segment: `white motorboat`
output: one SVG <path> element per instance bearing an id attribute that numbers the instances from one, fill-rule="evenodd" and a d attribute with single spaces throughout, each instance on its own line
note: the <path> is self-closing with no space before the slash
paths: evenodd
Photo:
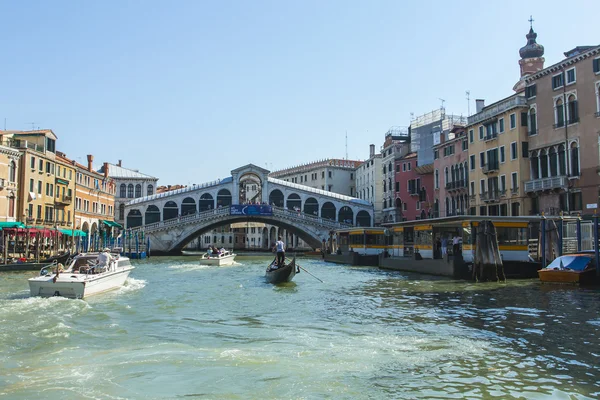
<path id="1" fill-rule="evenodd" d="M 207 254 L 203 251 L 198 251 L 182 250 L 181 253 L 185 256 L 201 256 L 205 254 Z"/>
<path id="2" fill-rule="evenodd" d="M 66 269 L 60 264 L 54 264 L 44 267 L 40 272 L 40 276 L 29 279 L 30 295 L 35 296 L 48 297 L 59 296 L 79 299 L 122 287 L 129 274 L 136 267 L 132 266 L 128 257 L 124 257 L 117 254 L 111 254 L 112 259 L 107 266 L 97 266 L 98 253 L 83 253 L 74 257 Z"/>
<path id="3" fill-rule="evenodd" d="M 201 264 L 206 265 L 211 265 L 222 266 L 233 265 L 236 254 L 226 250 L 225 251 L 221 251 L 217 254 L 211 253 L 213 254 L 203 253 L 201 260 Z"/>

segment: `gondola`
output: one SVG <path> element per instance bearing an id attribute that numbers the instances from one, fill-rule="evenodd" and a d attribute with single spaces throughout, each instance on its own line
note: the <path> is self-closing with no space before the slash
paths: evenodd
<path id="1" fill-rule="evenodd" d="M 56 262 L 57 263 L 66 264 L 68 260 L 70 257 L 70 251 L 68 251 L 63 254 L 61 254 L 55 255 L 43 260 L 40 260 L 40 263 L 47 264 Z"/>
<path id="2" fill-rule="evenodd" d="M 265 277 L 268 283 L 277 284 L 287 282 L 291 282 L 297 272 L 295 260 L 295 256 L 291 259 L 293 260 L 286 265 L 284 261 L 284 266 L 273 269 L 275 262 L 275 260 L 268 266 L 265 273 Z"/>

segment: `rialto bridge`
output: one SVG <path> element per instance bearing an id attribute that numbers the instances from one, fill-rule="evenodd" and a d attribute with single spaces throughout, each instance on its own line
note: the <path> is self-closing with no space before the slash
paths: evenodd
<path id="1" fill-rule="evenodd" d="M 372 226 L 373 218 L 373 205 L 366 201 L 273 178 L 268 176 L 268 170 L 250 164 L 231 171 L 232 176 L 218 181 L 134 199 L 125 206 L 126 227 L 130 232 L 143 231 L 151 243 L 152 251 L 168 253 L 179 251 L 198 236 L 220 226 L 240 222 L 253 221 L 277 226 L 299 237 L 314 248 L 319 248 L 323 240 L 328 239 L 331 231 L 340 228 L 354 226 Z M 268 238 L 273 242 L 275 238 Z"/>

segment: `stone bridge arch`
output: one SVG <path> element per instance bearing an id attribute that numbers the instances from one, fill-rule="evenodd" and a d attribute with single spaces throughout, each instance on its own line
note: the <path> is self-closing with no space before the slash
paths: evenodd
<path id="1" fill-rule="evenodd" d="M 269 216 L 258 216 L 254 217 L 240 216 L 230 216 L 232 217 L 207 224 L 199 224 L 190 226 L 185 229 L 181 229 L 176 240 L 172 242 L 170 252 L 178 253 L 188 244 L 201 235 L 214 229 L 222 226 L 242 222 L 255 222 L 264 223 L 279 228 L 277 231 L 284 229 L 289 232 L 296 235 L 305 242 L 314 248 L 319 248 L 324 237 L 322 233 L 317 230 L 313 231 L 300 226 L 291 222 L 283 221 L 275 217 Z M 273 229 L 269 233 L 269 241 L 271 238 Z"/>

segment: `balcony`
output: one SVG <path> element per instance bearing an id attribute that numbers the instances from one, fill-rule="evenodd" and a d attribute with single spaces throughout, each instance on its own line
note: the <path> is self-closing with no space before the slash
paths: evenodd
<path id="1" fill-rule="evenodd" d="M 55 203 L 65 205 L 70 205 L 72 202 L 72 196 L 61 196 L 56 198 Z"/>
<path id="2" fill-rule="evenodd" d="M 487 194 L 487 199 L 483 201 L 490 203 L 498 202 L 500 199 L 501 192 L 497 190 L 492 190 L 494 191 L 488 191 Z"/>
<path id="3" fill-rule="evenodd" d="M 511 195 L 518 195 L 519 193 L 519 188 L 517 187 L 515 188 L 511 188 Z"/>
<path id="4" fill-rule="evenodd" d="M 553 128 L 555 129 L 560 128 L 565 126 L 565 125 L 564 121 L 560 121 L 556 124 L 553 124 Z"/>
<path id="5" fill-rule="evenodd" d="M 491 141 L 497 139 L 498 135 L 497 133 L 493 133 L 491 134 L 486 134 L 484 137 L 484 141 L 486 142 Z"/>
<path id="6" fill-rule="evenodd" d="M 488 193 L 486 192 L 482 192 L 480 195 L 480 200 L 483 201 L 487 201 L 488 199 Z"/>
<path id="7" fill-rule="evenodd" d="M 530 129 L 532 130 L 528 130 L 528 136 L 533 136 L 538 134 L 539 132 L 539 130 L 537 129 Z"/>
<path id="8" fill-rule="evenodd" d="M 488 174 L 492 173 L 497 172 L 499 168 L 499 164 L 496 162 L 494 163 L 488 163 L 484 164 L 482 168 L 482 172 L 487 175 Z"/>
<path id="9" fill-rule="evenodd" d="M 466 182 L 463 180 L 455 180 L 457 181 L 447 182 L 445 187 L 447 191 L 452 191 L 456 190 L 465 189 L 466 187 Z"/>
<path id="10" fill-rule="evenodd" d="M 26 217 L 26 223 L 29 224 L 33 224 L 35 220 L 33 217 Z"/>
<path id="11" fill-rule="evenodd" d="M 525 182 L 525 192 L 529 193 L 539 191 L 551 190 L 558 189 L 566 189 L 568 185 L 568 178 L 565 176 L 558 177 L 553 177 L 543 178 L 532 180 Z"/>
<path id="12" fill-rule="evenodd" d="M 575 124 L 579 122 L 579 118 L 577 117 L 575 118 L 570 118 L 568 121 L 568 125 L 570 125 Z"/>

